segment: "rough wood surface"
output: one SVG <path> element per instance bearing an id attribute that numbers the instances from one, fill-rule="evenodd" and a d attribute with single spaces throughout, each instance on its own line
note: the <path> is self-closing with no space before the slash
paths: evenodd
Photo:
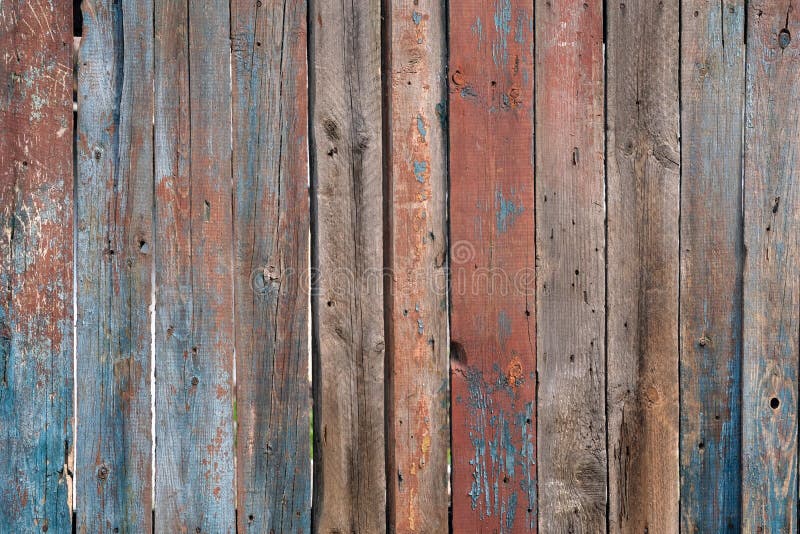
<path id="1" fill-rule="evenodd" d="M 536 0 L 536 218 L 537 296 L 538 430 L 539 524 L 542 532 L 600 532 L 606 530 L 606 515 L 605 354 L 604 345 L 605 321 L 604 128 L 603 93 L 603 18 L 601 2 Z"/>
<path id="2" fill-rule="evenodd" d="M 173 0 L 155 0 L 155 87 L 156 309 L 155 422 L 156 436 L 155 529 L 166 532 L 233 532 L 235 527 L 233 409 L 233 240 L 231 166 L 231 116 L 229 18 L 228 1 L 192 2 Z"/>
<path id="3" fill-rule="evenodd" d="M 732 532 L 739 528 L 741 515 L 741 397 L 742 274 L 744 254 L 742 239 L 742 121 L 744 98 L 744 0 L 726 0 L 721 3 L 704 0 L 690 0 L 682 3 L 681 50 L 681 128 L 682 132 L 680 340 L 681 426 L 681 532 Z"/>
<path id="4" fill-rule="evenodd" d="M 608 5 L 607 18 L 607 257 L 607 393 L 609 485 L 609 530 L 613 532 L 678 532 L 679 514 L 679 406 L 678 359 L 680 150 L 679 131 L 679 1 L 630 0 Z"/>
<path id="5" fill-rule="evenodd" d="M 453 531 L 536 532 L 536 419 L 535 284 L 533 116 L 533 14 L 529 3 L 514 0 L 488 4 L 472 0 L 449 12 L 450 87 L 450 146 L 451 188 L 450 194 L 452 278 L 451 282 L 452 440 L 453 473 L 452 477 Z"/>
<path id="6" fill-rule="evenodd" d="M 308 378 L 308 267 L 309 227 L 307 137 L 306 1 L 298 0 L 256 2 L 236 0 L 231 3 L 233 95 L 233 150 L 235 254 L 234 258 L 238 435 L 237 445 L 238 524 L 240 532 L 307 532 L 310 526 L 311 500 L 311 477 L 309 423 L 311 394 Z"/>
<path id="7" fill-rule="evenodd" d="M 72 287 L 73 178 L 72 173 L 72 81 L 71 41 L 72 5 L 66 2 L 54 3 L 38 0 L 0 2 L 0 44 L 2 48 L 0 102 L 0 452 L 0 532 L 69 532 L 71 528 L 72 400 Z"/>
<path id="8" fill-rule="evenodd" d="M 313 346 L 314 372 L 314 530 L 321 532 L 379 532 L 385 530 L 384 356 L 385 352 L 382 279 L 383 251 L 381 84 L 381 3 L 376 0 L 363 0 L 348 5 L 320 0 L 311 3 L 311 55 L 313 67 L 310 89 L 312 122 L 313 244 L 314 284 L 312 306 L 314 319 Z"/>
<path id="9" fill-rule="evenodd" d="M 449 503 L 447 470 L 449 439 L 448 388 L 447 285 L 445 262 L 447 252 L 446 197 L 447 186 L 445 69 L 446 15 L 443 3 L 437 0 L 405 0 L 393 2 L 386 15 L 385 83 L 386 159 L 387 178 L 385 203 L 388 231 L 385 263 L 389 270 L 389 290 L 386 298 L 388 363 L 387 405 L 388 523 L 390 532 L 447 532 Z"/>
<path id="10" fill-rule="evenodd" d="M 83 533 L 118 529 L 124 533 L 151 529 L 151 396 L 150 392 L 151 344 L 151 324 L 149 308 L 151 302 L 153 190 L 152 2 L 84 1 L 84 31 L 79 56 L 76 215 L 77 335 L 77 461 L 77 529 Z"/>
<path id="11" fill-rule="evenodd" d="M 800 89 L 800 10 L 789 0 L 755 0 L 748 2 L 747 25 L 744 186 L 744 244 L 746 252 L 744 268 L 742 452 L 742 525 L 745 532 L 794 532 L 797 528 L 797 456 L 798 326 L 800 319 L 800 282 L 798 278 L 800 215 L 796 167 L 800 157 L 800 126 L 796 112 Z"/>

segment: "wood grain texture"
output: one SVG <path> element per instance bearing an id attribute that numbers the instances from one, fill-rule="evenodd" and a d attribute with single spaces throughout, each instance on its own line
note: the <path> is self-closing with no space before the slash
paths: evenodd
<path id="1" fill-rule="evenodd" d="M 157 0 L 155 4 L 155 56 L 156 304 L 155 427 L 156 435 L 155 530 L 169 532 L 233 532 L 235 528 L 233 409 L 233 247 L 231 153 L 231 117 L 229 17 L 228 1 L 196 2 Z"/>
<path id="2" fill-rule="evenodd" d="M 237 445 L 238 526 L 240 532 L 309 532 L 311 500 L 311 477 L 309 423 L 311 395 L 308 378 L 308 274 L 309 221 L 307 137 L 306 1 L 296 0 L 256 2 L 237 0 L 231 3 L 233 95 L 233 143 L 235 259 L 234 263 L 238 432 Z"/>
<path id="3" fill-rule="evenodd" d="M 679 406 L 678 359 L 680 150 L 679 131 L 679 1 L 630 0 L 609 5 L 607 13 L 607 251 L 607 393 L 609 485 L 609 530 L 613 532 L 678 532 L 679 515 Z"/>
<path id="4" fill-rule="evenodd" d="M 381 85 L 381 6 L 378 0 L 365 0 L 348 4 L 320 1 L 311 2 L 311 61 L 312 167 L 314 232 L 312 238 L 315 275 L 312 303 L 313 316 L 314 414 L 314 530 L 321 532 L 380 532 L 385 530 L 384 356 L 385 352 L 383 302 L 383 245 Z"/>
<path id="5" fill-rule="evenodd" d="M 0 44 L 4 53 L 0 66 L 0 188 L 0 451 L 0 532 L 67 532 L 71 529 L 72 411 L 73 334 L 72 329 L 73 252 L 72 247 L 73 217 L 71 39 L 72 5 L 66 2 L 51 3 L 39 0 L 0 2 Z"/>
<path id="6" fill-rule="evenodd" d="M 755 0 L 748 2 L 747 25 L 744 185 L 744 244 L 746 252 L 744 271 L 742 450 L 742 525 L 745 532 L 793 532 L 797 530 L 797 459 L 798 323 L 800 319 L 800 282 L 798 275 L 800 224 L 800 199 L 796 182 L 796 166 L 800 158 L 800 124 L 797 120 L 797 103 L 800 96 L 800 79 L 797 75 L 800 59 L 800 14 L 790 0 Z"/>
<path id="7" fill-rule="evenodd" d="M 76 204 L 77 222 L 76 244 L 77 304 L 77 443 L 77 527 L 80 532 L 118 531 L 131 532 L 150 530 L 152 521 L 151 506 L 151 322 L 150 317 L 153 232 L 153 181 L 152 2 L 87 1 L 83 3 L 84 31 L 79 57 L 79 97 Z"/>
<path id="8" fill-rule="evenodd" d="M 387 222 L 386 261 L 389 275 L 386 299 L 388 363 L 387 376 L 387 473 L 388 525 L 391 532 L 446 532 L 448 527 L 448 480 L 449 414 L 446 257 L 447 253 L 446 199 L 447 185 L 446 132 L 446 15 L 443 2 L 436 0 L 404 0 L 387 3 L 384 58 L 386 67 L 384 119 L 386 123 L 386 218 Z"/>
<path id="9" fill-rule="evenodd" d="M 542 532 L 601 532 L 606 529 L 605 342 L 604 120 L 603 101 L 603 15 L 601 2 L 536 0 L 536 220 L 537 294 L 538 432 L 539 524 Z"/>
<path id="10" fill-rule="evenodd" d="M 535 272 L 533 157 L 534 62 L 532 6 L 526 2 L 502 0 L 489 3 L 470 1 L 449 12 L 450 87 L 451 258 L 452 459 L 453 530 L 457 532 L 531 532 L 537 530 L 536 501 L 536 429 Z"/>
<path id="11" fill-rule="evenodd" d="M 742 123 L 744 100 L 744 0 L 727 0 L 721 3 L 704 0 L 691 0 L 682 4 L 681 49 L 681 114 L 682 166 L 681 193 L 680 384 L 681 532 L 735 532 L 740 528 L 741 508 L 741 392 L 742 278 L 744 254 L 742 238 Z"/>

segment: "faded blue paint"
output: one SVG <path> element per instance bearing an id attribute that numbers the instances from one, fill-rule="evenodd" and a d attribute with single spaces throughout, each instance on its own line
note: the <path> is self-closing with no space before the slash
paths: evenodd
<path id="1" fill-rule="evenodd" d="M 524 211 L 523 205 L 516 205 L 513 200 L 504 197 L 502 191 L 498 189 L 496 192 L 495 206 L 496 210 L 496 226 L 499 233 L 504 233 L 514 224 L 516 217 Z M 515 192 L 512 187 L 511 196 L 514 196 Z"/>
<path id="2" fill-rule="evenodd" d="M 417 128 L 417 129 L 423 140 L 425 140 L 427 133 L 427 129 L 426 131 L 424 120 L 422 116 L 418 115 L 416 120 Z"/>
<path id="3" fill-rule="evenodd" d="M 500 0 L 496 5 L 494 17 L 494 24 L 498 37 L 493 43 L 492 48 L 492 54 L 494 63 L 499 66 L 508 64 L 509 53 L 508 52 L 508 39 L 511 29 L 512 12 L 510 0 Z"/>
<path id="4" fill-rule="evenodd" d="M 418 328 L 418 332 L 419 334 L 423 334 L 424 332 L 424 323 L 422 319 L 418 319 L 417 322 Z"/>
<path id="5" fill-rule="evenodd" d="M 424 183 L 424 176 L 427 171 L 427 163 L 423 161 L 413 161 L 414 174 L 418 182 Z"/>
<path id="6" fill-rule="evenodd" d="M 421 22 L 422 18 L 422 14 L 416 11 L 412 11 L 412 20 L 414 24 L 418 26 Z"/>
<path id="7" fill-rule="evenodd" d="M 479 16 L 478 16 L 475 21 L 470 28 L 473 34 L 477 37 L 478 41 L 478 49 L 480 49 L 483 39 L 483 25 L 481 20 Z"/>
<path id="8" fill-rule="evenodd" d="M 515 410 L 516 390 L 496 363 L 493 367 L 497 377 L 493 382 L 487 382 L 479 370 L 468 368 L 460 374 L 465 380 L 469 395 L 467 403 L 469 410 L 469 434 L 472 450 L 469 463 L 473 470 L 471 487 L 469 493 L 472 509 L 477 511 L 481 520 L 496 516 L 500 533 L 513 531 L 521 490 L 528 500 L 528 525 L 535 526 L 535 461 L 533 413 L 533 402 L 526 402 L 522 410 Z M 506 396 L 511 402 L 510 412 L 505 402 L 503 408 L 494 404 L 498 396 Z"/>
<path id="9" fill-rule="evenodd" d="M 510 337 L 512 332 L 511 323 L 510 319 L 505 311 L 501 310 L 498 315 L 498 337 L 501 349 L 504 348 L 507 341 Z"/>

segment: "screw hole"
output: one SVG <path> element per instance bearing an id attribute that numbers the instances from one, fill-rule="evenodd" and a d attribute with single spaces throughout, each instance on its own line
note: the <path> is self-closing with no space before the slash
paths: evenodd
<path id="1" fill-rule="evenodd" d="M 777 409 L 780 405 L 780 402 L 778 398 L 777 397 L 773 397 L 770 401 L 770 406 L 773 410 Z"/>

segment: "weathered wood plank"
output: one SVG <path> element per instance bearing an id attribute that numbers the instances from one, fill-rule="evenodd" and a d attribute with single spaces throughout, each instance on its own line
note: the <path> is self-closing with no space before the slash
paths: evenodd
<path id="1" fill-rule="evenodd" d="M 623 3 L 609 3 L 607 14 L 607 271 L 607 387 L 609 507 L 609 530 L 613 532 L 678 532 L 679 513 L 679 361 L 678 338 L 680 157 L 679 124 L 679 1 L 628 0 Z"/>
<path id="2" fill-rule="evenodd" d="M 681 51 L 681 128 L 682 132 L 680 337 L 681 457 L 681 532 L 732 532 L 740 528 L 741 508 L 741 393 L 742 277 L 744 253 L 742 238 L 742 122 L 744 99 L 744 0 L 735 0 L 713 3 L 703 0 L 691 0 L 682 2 Z"/>
<path id="3" fill-rule="evenodd" d="M 606 530 L 605 340 L 604 121 L 603 98 L 603 15 L 601 2 L 536 0 L 536 213 L 537 301 L 538 432 L 539 524 L 542 532 L 601 532 Z"/>
<path id="4" fill-rule="evenodd" d="M 534 62 L 532 5 L 517 0 L 492 3 L 468 2 L 449 12 L 450 87 L 451 245 L 451 314 L 453 506 L 453 531 L 531 532 L 537 530 L 536 499 L 536 425 L 535 414 L 536 368 L 534 304 L 535 288 L 533 113 L 534 106 L 533 79 Z"/>
<path id="5" fill-rule="evenodd" d="M 77 163 L 76 209 L 77 217 L 76 249 L 77 301 L 77 458 L 77 530 L 95 532 L 117 529 L 126 533 L 151 529 L 151 398 L 150 391 L 151 345 L 150 304 L 151 300 L 153 192 L 152 2 L 84 2 L 84 33 L 79 54 Z"/>
<path id="6" fill-rule="evenodd" d="M 443 2 L 436 0 L 404 0 L 387 3 L 385 65 L 386 175 L 385 197 L 387 233 L 385 264 L 388 268 L 387 323 L 388 370 L 387 399 L 388 464 L 387 475 L 388 524 L 390 532 L 446 532 L 448 527 L 448 495 L 447 454 L 450 440 L 448 404 L 447 280 L 445 270 L 447 250 L 446 204 L 447 180 L 446 137 L 446 15 Z"/>
<path id="7" fill-rule="evenodd" d="M 800 157 L 800 124 L 797 119 L 800 79 L 797 75 L 800 61 L 800 11 L 793 8 L 791 0 L 753 0 L 748 2 L 747 25 L 744 186 L 744 245 L 746 252 L 744 268 L 742 451 L 742 525 L 745 532 L 793 532 L 797 530 L 797 445 L 798 323 L 800 319 L 800 280 L 797 275 L 800 258 L 800 215 L 796 167 Z"/>
<path id="8" fill-rule="evenodd" d="M 72 401 L 72 287 L 73 178 L 72 173 L 72 5 L 66 2 L 54 3 L 38 0 L 0 2 L 0 44 L 4 54 L 0 67 L 0 193 L 0 451 L 0 532 L 69 531 L 71 527 Z"/>
<path id="9" fill-rule="evenodd" d="M 312 240 L 315 277 L 312 306 L 314 320 L 313 343 L 314 375 L 314 530 L 322 532 L 380 532 L 386 529 L 385 502 L 384 382 L 383 247 L 381 84 L 381 1 L 365 0 L 349 4 L 319 1 L 312 2 L 311 33 L 312 82 L 310 87 L 312 122 L 312 169 L 314 229 Z"/>
<path id="10" fill-rule="evenodd" d="M 155 87 L 156 109 L 155 131 L 156 227 L 156 359 L 155 412 L 156 440 L 155 527 L 158 532 L 233 532 L 235 527 L 233 425 L 233 244 L 231 158 L 231 118 L 229 12 L 228 1 L 196 2 L 157 0 L 155 6 Z"/>
<path id="11" fill-rule="evenodd" d="M 235 258 L 234 262 L 238 427 L 237 450 L 238 523 L 240 532 L 308 532 L 310 528 L 311 471 L 308 430 L 311 395 L 308 378 L 308 273 L 309 222 L 307 138 L 306 1 L 294 0 L 256 2 L 236 0 L 231 3 L 233 62 L 233 143 Z"/>

